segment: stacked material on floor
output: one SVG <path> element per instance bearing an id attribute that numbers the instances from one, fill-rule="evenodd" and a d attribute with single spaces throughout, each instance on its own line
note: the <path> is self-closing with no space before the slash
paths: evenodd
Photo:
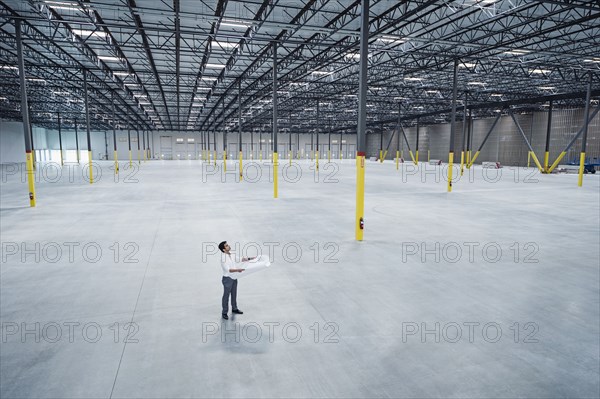
<path id="1" fill-rule="evenodd" d="M 501 166 L 500 162 L 482 162 L 482 167 L 485 168 L 499 169 L 502 168 L 502 164 Z"/>

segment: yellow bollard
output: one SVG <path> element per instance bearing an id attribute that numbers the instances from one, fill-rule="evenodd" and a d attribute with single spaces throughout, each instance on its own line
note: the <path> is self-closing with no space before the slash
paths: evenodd
<path id="1" fill-rule="evenodd" d="M 119 166 L 117 156 L 117 151 L 114 151 L 114 158 L 115 166 L 114 164 L 115 170 L 115 174 L 118 174 L 119 170 Z"/>
<path id="2" fill-rule="evenodd" d="M 428 154 L 427 159 L 428 163 L 430 160 L 430 150 L 428 150 Z"/>
<path id="3" fill-rule="evenodd" d="M 453 152 L 449 152 L 448 172 L 448 182 L 447 191 L 450 192 L 452 191 L 452 184 L 453 168 L 454 154 Z"/>
<path id="4" fill-rule="evenodd" d="M 358 242 L 363 240 L 364 226 L 364 194 L 365 172 L 365 152 L 357 152 L 356 161 L 356 204 L 355 227 L 355 238 Z"/>
<path id="5" fill-rule="evenodd" d="M 461 165 L 460 163 L 461 176 L 463 176 L 464 172 L 464 151 L 461 151 Z"/>
<path id="6" fill-rule="evenodd" d="M 29 192 L 30 207 L 36 207 L 36 197 L 34 180 L 33 157 L 31 151 L 26 151 L 26 168 L 28 184 Z"/>
<path id="7" fill-rule="evenodd" d="M 317 149 L 316 154 L 316 169 L 318 172 L 319 168 L 319 152 Z"/>
<path id="8" fill-rule="evenodd" d="M 383 161 L 383 150 L 380 149 L 379 154 L 379 158 L 381 164 Z"/>
<path id="9" fill-rule="evenodd" d="M 578 186 L 581 187 L 582 187 L 583 179 L 584 168 L 585 158 L 585 152 L 581 152 L 580 157 L 580 163 L 578 181 Z"/>
<path id="10" fill-rule="evenodd" d="M 546 151 L 544 157 L 544 173 L 548 173 L 549 154 L 549 151 Z"/>
<path id="11" fill-rule="evenodd" d="M 132 165 L 132 152 L 133 151 L 129 150 L 129 164 L 131 168 Z M 115 161 L 117 157 L 116 151 L 115 152 Z"/>
<path id="12" fill-rule="evenodd" d="M 289 153 L 289 163 L 291 167 L 292 164 L 292 160 L 293 156 L 291 150 Z"/>
<path id="13" fill-rule="evenodd" d="M 243 154 L 241 150 L 239 153 L 239 169 L 240 182 L 242 181 L 243 177 L 243 167 L 242 156 Z"/>
<path id="14" fill-rule="evenodd" d="M 273 156 L 273 164 L 274 172 L 273 170 L 274 184 L 274 198 L 278 198 L 278 153 L 274 151 Z"/>
<path id="15" fill-rule="evenodd" d="M 419 159 L 419 152 L 417 149 L 415 152 L 415 161 L 414 161 L 416 165 L 418 165 Z"/>
<path id="16" fill-rule="evenodd" d="M 396 167 L 397 171 L 399 169 L 399 165 L 400 153 L 399 151 L 396 151 Z"/>
<path id="17" fill-rule="evenodd" d="M 475 154 L 472 158 L 471 161 L 467 166 L 468 169 L 473 165 L 478 156 L 480 152 L 478 151 L 477 150 Z"/>
<path id="18" fill-rule="evenodd" d="M 89 172 L 89 176 L 90 184 L 93 184 L 93 176 L 92 157 L 92 151 L 88 151 L 88 156 Z"/>
<path id="19" fill-rule="evenodd" d="M 227 154 L 225 149 L 223 152 L 223 164 L 224 172 L 228 171 L 227 170 Z"/>
<path id="20" fill-rule="evenodd" d="M 332 151 L 328 150 L 328 163 L 332 162 L 331 161 L 331 152 Z"/>
<path id="21" fill-rule="evenodd" d="M 213 153 L 214 162 L 214 166 L 218 165 L 217 164 L 217 152 L 215 149 Z"/>

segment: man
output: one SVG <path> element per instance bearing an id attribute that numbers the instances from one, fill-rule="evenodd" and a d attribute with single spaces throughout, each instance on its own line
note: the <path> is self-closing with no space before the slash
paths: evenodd
<path id="1" fill-rule="evenodd" d="M 224 287 L 224 291 L 222 299 L 222 318 L 228 321 L 229 297 L 231 294 L 232 313 L 237 314 L 242 314 L 244 313 L 237 308 L 237 278 L 236 273 L 242 273 L 245 269 L 241 268 L 237 268 L 235 260 L 230 251 L 230 247 L 225 240 L 218 245 L 221 252 L 225 254 L 222 258 L 221 264 L 223 273 L 222 282 Z M 254 258 L 243 258 L 241 262 L 245 262 Z"/>

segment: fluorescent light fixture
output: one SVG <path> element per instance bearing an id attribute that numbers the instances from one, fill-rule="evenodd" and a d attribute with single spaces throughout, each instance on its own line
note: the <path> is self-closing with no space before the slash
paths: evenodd
<path id="1" fill-rule="evenodd" d="M 221 26 L 225 26 L 237 28 L 248 28 L 252 25 L 251 24 L 243 22 L 244 21 L 234 20 L 224 20 L 226 19 L 222 20 L 220 24 Z"/>
<path id="2" fill-rule="evenodd" d="M 45 84 L 46 80 L 45 79 L 39 78 L 26 78 L 27 80 L 35 82 L 44 82 Z"/>
<path id="3" fill-rule="evenodd" d="M 107 36 L 106 32 L 100 31 L 87 30 L 79 29 L 73 29 L 72 32 L 77 35 L 80 36 L 94 36 L 105 37 Z"/>
<path id="4" fill-rule="evenodd" d="M 459 63 L 459 65 L 458 66 L 462 68 L 473 68 L 477 65 L 475 63 L 471 63 L 465 62 L 463 63 Z"/>
<path id="5" fill-rule="evenodd" d="M 354 111 L 356 110 L 346 109 L 345 112 L 352 113 L 356 112 Z"/>
<path id="6" fill-rule="evenodd" d="M 497 93 L 493 93 L 489 95 L 492 97 L 502 97 L 503 95 L 504 94 Z"/>
<path id="7" fill-rule="evenodd" d="M 197 90 L 208 91 L 212 90 L 212 88 L 208 87 L 197 87 Z"/>
<path id="8" fill-rule="evenodd" d="M 319 75 L 329 75 L 333 74 L 333 72 L 325 71 L 312 71 L 312 74 Z"/>
<path id="9" fill-rule="evenodd" d="M 529 53 L 529 51 L 527 50 L 509 50 L 511 51 L 507 51 L 503 52 L 506 54 L 513 55 L 524 55 Z"/>
<path id="10" fill-rule="evenodd" d="M 556 88 L 553 86 L 541 86 L 537 88 L 540 88 L 538 89 L 545 90 L 552 90 Z"/>
<path id="11" fill-rule="evenodd" d="M 204 104 L 200 103 L 192 103 L 192 107 L 203 107 Z"/>
<path id="12" fill-rule="evenodd" d="M 502 112 L 502 110 L 500 109 L 495 109 L 495 112 Z"/>
<path id="13" fill-rule="evenodd" d="M 111 56 L 98 56 L 98 60 L 99 59 L 103 61 L 110 62 L 121 62 L 121 59 L 117 57 Z"/>
<path id="14" fill-rule="evenodd" d="M 594 57 L 590 59 L 584 59 L 583 62 L 587 62 L 600 63 L 600 58 Z"/>
<path id="15" fill-rule="evenodd" d="M 221 69 L 225 67 L 225 65 L 223 64 L 218 64 L 208 63 L 204 66 L 207 68 L 216 69 Z"/>
<path id="16" fill-rule="evenodd" d="M 140 105 L 151 105 L 151 104 L 150 102 L 142 101 L 144 102 L 139 102 Z"/>
<path id="17" fill-rule="evenodd" d="M 421 106 L 413 106 L 412 109 L 422 109 L 425 107 Z"/>
<path id="18" fill-rule="evenodd" d="M 474 81 L 466 83 L 469 85 L 484 86 L 485 84 L 484 82 Z"/>
<path id="19" fill-rule="evenodd" d="M 130 73 L 128 72 L 116 71 L 112 73 L 114 74 L 112 75 L 121 76 L 130 76 Z"/>
<path id="20" fill-rule="evenodd" d="M 370 108 L 375 107 L 375 105 L 371 104 L 366 104 L 366 106 Z"/>
<path id="21" fill-rule="evenodd" d="M 209 76 L 202 76 L 202 78 L 203 80 L 214 81 L 218 79 L 217 77 Z"/>
<path id="22" fill-rule="evenodd" d="M 77 7 L 76 4 L 72 3 L 63 2 L 49 1 L 45 1 L 46 5 L 54 9 L 68 10 L 75 11 L 81 11 L 81 8 Z"/>
<path id="23" fill-rule="evenodd" d="M 239 46 L 239 43 L 235 43 L 218 41 L 213 41 L 213 44 L 225 48 L 235 48 Z"/>
<path id="24" fill-rule="evenodd" d="M 71 92 L 63 91 L 52 91 L 53 94 L 60 95 L 69 95 L 70 93 Z"/>
<path id="25" fill-rule="evenodd" d="M 440 92 L 437 90 L 426 90 L 425 93 L 432 94 L 437 94 Z"/>
<path id="26" fill-rule="evenodd" d="M 411 81 L 420 81 L 424 80 L 422 78 L 414 77 L 405 77 L 404 80 Z"/>
<path id="27" fill-rule="evenodd" d="M 529 72 L 533 74 L 546 74 L 551 73 L 551 71 L 546 69 L 536 68 L 534 69 L 530 69 Z"/>
<path id="28" fill-rule="evenodd" d="M 357 95 L 353 94 L 345 94 L 344 97 L 355 98 L 357 98 Z"/>
<path id="29" fill-rule="evenodd" d="M 407 98 L 401 97 L 395 97 L 392 99 L 397 100 L 404 100 Z"/>
<path id="30" fill-rule="evenodd" d="M 0 97 L 0 101 L 4 101 L 8 99 L 5 97 Z"/>
<path id="31" fill-rule="evenodd" d="M 400 44 L 405 42 L 405 40 L 397 37 L 391 36 L 383 36 L 380 38 L 378 38 L 378 40 L 383 42 L 388 43 Z"/>
<path id="32" fill-rule="evenodd" d="M 16 70 L 19 68 L 15 66 L 3 65 L 1 67 L 0 65 L 0 69 L 9 69 Z"/>

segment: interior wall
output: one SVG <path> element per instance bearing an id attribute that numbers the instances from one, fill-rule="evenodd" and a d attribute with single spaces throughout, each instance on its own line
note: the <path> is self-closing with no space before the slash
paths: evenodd
<path id="1" fill-rule="evenodd" d="M 526 166 L 528 161 L 528 149 L 516 125 L 510 116 L 504 115 L 499 120 L 477 159 L 477 163 L 487 161 L 498 161 L 505 165 L 518 166 Z M 584 108 L 553 110 L 550 146 L 550 161 L 554 160 L 583 126 Z M 449 149 L 450 123 L 419 127 L 419 161 L 427 161 L 428 150 L 431 159 L 440 159 L 447 163 Z M 530 114 L 514 114 L 538 158 L 543 163 L 548 117 L 547 110 Z M 586 156 L 596 164 L 600 155 L 600 116 L 597 115 L 589 124 Z M 495 118 L 472 119 L 472 149 L 473 153 L 477 150 L 492 126 Z M 381 137 L 380 129 L 367 135 L 367 156 L 379 156 Z M 459 115 L 455 128 L 455 162 L 459 162 L 463 136 L 463 128 L 462 115 Z M 563 163 L 574 161 L 578 163 L 581 146 L 581 136 L 570 149 L 564 159 Z M 414 154 L 416 142 L 416 127 L 412 126 L 403 128 Z M 397 143 L 397 136 L 393 137 L 386 159 L 393 159 L 396 153 Z M 404 138 L 400 137 L 400 149 L 405 160 L 410 159 Z M 385 149 L 394 130 L 385 130 L 383 134 L 383 145 Z M 529 164 L 534 165 L 532 159 Z"/>

